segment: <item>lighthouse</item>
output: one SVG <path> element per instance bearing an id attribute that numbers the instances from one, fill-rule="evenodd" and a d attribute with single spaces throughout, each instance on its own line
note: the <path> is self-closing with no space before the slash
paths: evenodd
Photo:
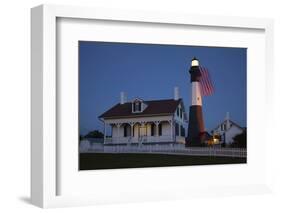
<path id="1" fill-rule="evenodd" d="M 194 57 L 191 62 L 191 66 L 189 70 L 190 75 L 191 87 L 191 105 L 189 109 L 189 115 L 188 134 L 186 146 L 200 146 L 202 145 L 205 133 L 205 129 L 204 124 L 202 108 L 202 96 L 200 82 L 201 77 L 201 72 L 199 66 L 199 60 Z"/>

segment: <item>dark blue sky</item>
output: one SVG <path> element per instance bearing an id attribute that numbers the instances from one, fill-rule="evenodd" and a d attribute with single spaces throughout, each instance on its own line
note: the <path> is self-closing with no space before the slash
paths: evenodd
<path id="1" fill-rule="evenodd" d="M 231 119 L 242 126 L 246 126 L 246 58 L 247 50 L 243 48 L 202 47 L 194 46 L 165 45 L 145 44 L 135 44 L 103 42 L 93 42 L 79 41 L 79 83 L 80 89 L 79 93 L 80 97 L 79 104 L 80 126 L 80 133 L 85 134 L 89 131 L 96 129 L 102 130 L 102 124 L 97 117 L 114 105 L 120 101 L 120 92 L 123 91 L 127 93 L 128 100 L 138 97 L 146 100 L 165 99 L 169 99 L 173 98 L 173 87 L 178 86 L 180 90 L 180 95 L 183 99 L 187 112 L 191 102 L 191 91 L 190 76 L 188 72 L 191 59 L 195 56 L 199 59 L 200 65 L 208 68 L 214 84 L 215 92 L 212 96 L 203 97 L 203 110 L 206 129 L 211 130 L 224 119 L 226 112 L 230 112 Z"/>

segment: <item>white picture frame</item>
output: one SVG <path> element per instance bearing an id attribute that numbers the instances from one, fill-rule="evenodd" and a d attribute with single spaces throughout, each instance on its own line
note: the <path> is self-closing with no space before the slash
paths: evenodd
<path id="1" fill-rule="evenodd" d="M 32 28 L 31 32 L 32 80 L 32 110 L 31 127 L 32 131 L 31 156 L 31 199 L 32 203 L 43 208 L 64 206 L 87 205 L 99 203 L 106 203 L 123 202 L 145 200 L 159 200 L 183 198 L 198 196 L 207 196 L 235 194 L 245 194 L 269 192 L 271 187 L 270 179 L 271 177 L 269 161 L 266 161 L 265 169 L 261 171 L 265 173 L 266 178 L 259 182 L 252 185 L 248 183 L 237 185 L 222 185 L 218 187 L 211 186 L 207 188 L 195 184 L 194 188 L 187 191 L 184 187 L 182 189 L 172 185 L 163 191 L 155 189 L 155 191 L 148 194 L 152 195 L 131 194 L 120 196 L 117 192 L 105 199 L 102 195 L 98 200 L 97 196 L 81 195 L 58 195 L 58 175 L 61 169 L 58 165 L 57 129 L 57 88 L 59 83 L 57 80 L 57 22 L 58 18 L 71 19 L 103 20 L 136 23 L 152 23 L 156 25 L 177 26 L 198 26 L 204 28 L 221 28 L 229 30 L 240 30 L 249 29 L 258 30 L 264 32 L 265 51 L 264 55 L 265 67 L 261 68 L 266 76 L 265 82 L 266 86 L 263 91 L 266 96 L 266 108 L 261 108 L 265 114 L 263 122 L 266 123 L 265 138 L 270 138 L 269 134 L 270 114 L 273 101 L 271 91 L 273 84 L 269 82 L 270 78 L 273 74 L 273 21 L 269 19 L 243 18 L 237 17 L 222 17 L 198 15 L 157 13 L 142 11 L 128 11 L 67 6 L 42 5 L 31 9 L 31 24 Z M 264 160 L 268 159 L 269 155 L 268 151 L 265 155 L 261 156 Z M 181 171 L 176 168 L 172 168 L 174 174 Z M 121 175 L 132 175 L 130 171 Z M 165 168 L 156 172 L 165 172 Z M 150 168 L 145 172 L 153 172 Z M 268 148 L 268 142 L 264 145 Z M 171 194 L 178 194 L 172 197 Z"/>

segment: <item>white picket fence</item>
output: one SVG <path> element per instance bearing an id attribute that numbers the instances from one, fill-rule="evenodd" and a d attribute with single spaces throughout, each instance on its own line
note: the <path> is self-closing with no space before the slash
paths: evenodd
<path id="1" fill-rule="evenodd" d="M 158 145 L 160 144 L 137 145 L 139 144 L 131 145 L 133 144 L 127 145 L 104 145 L 101 143 L 91 143 L 88 141 L 82 141 L 80 144 L 80 153 L 153 153 L 186 155 L 201 156 L 216 156 L 239 157 L 247 157 L 247 150 L 240 148 L 232 148 L 210 147 L 185 147 L 184 144 L 166 144 Z"/>

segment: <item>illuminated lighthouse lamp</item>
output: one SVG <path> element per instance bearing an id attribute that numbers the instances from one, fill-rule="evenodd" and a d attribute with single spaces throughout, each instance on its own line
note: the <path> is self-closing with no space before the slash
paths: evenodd
<path id="1" fill-rule="evenodd" d="M 197 59 L 194 57 L 191 62 L 191 66 L 199 66 L 199 63 L 198 59 Z"/>

